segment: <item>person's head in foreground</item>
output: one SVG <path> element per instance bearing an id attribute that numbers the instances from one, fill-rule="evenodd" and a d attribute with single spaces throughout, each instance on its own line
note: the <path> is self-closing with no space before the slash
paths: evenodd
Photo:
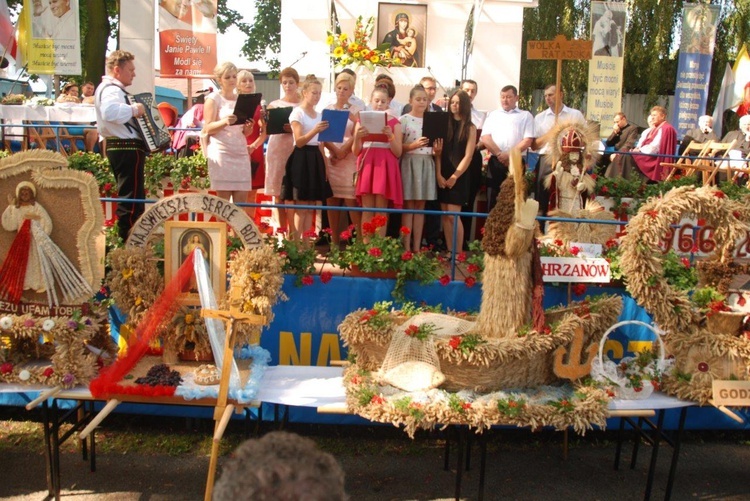
<path id="1" fill-rule="evenodd" d="M 331 454 L 320 451 L 312 440 L 287 432 L 271 432 L 259 439 L 250 439 L 242 444 L 234 451 L 233 456 L 224 467 L 221 475 L 214 488 L 213 501 L 225 501 L 243 499 L 258 501 L 340 501 L 348 499 L 344 490 L 344 472 Z"/>

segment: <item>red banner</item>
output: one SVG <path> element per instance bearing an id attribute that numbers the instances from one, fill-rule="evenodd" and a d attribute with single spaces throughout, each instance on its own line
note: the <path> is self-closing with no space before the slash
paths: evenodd
<path id="1" fill-rule="evenodd" d="M 161 77 L 213 77 L 213 68 L 217 65 L 216 48 L 216 22 L 217 0 L 173 0 L 160 3 L 159 11 L 160 71 Z"/>

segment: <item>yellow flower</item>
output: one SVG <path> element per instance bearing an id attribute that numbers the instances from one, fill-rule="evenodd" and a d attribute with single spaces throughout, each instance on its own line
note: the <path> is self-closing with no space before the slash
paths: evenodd
<path id="1" fill-rule="evenodd" d="M 334 38 L 332 35 L 328 35 L 326 40 L 326 44 L 330 46 L 331 45 L 333 44 Z"/>
<path id="2" fill-rule="evenodd" d="M 334 49 L 333 54 L 336 57 L 340 57 L 342 56 L 344 52 L 343 48 L 339 46 Z"/>
<path id="3" fill-rule="evenodd" d="M 186 324 L 188 325 L 193 324 L 195 320 L 193 315 L 191 314 L 186 314 L 184 318 Z"/>
<path id="4" fill-rule="evenodd" d="M 343 41 L 347 40 L 348 37 L 346 33 L 341 33 L 339 36 L 339 40 L 343 42 Z"/>
<path id="5" fill-rule="evenodd" d="M 141 305 L 143 301 L 141 296 L 137 296 L 135 299 L 135 304 L 136 306 Z"/>
<path id="6" fill-rule="evenodd" d="M 370 61 L 375 64 L 379 62 L 380 60 L 377 54 L 374 54 L 370 57 Z"/>
<path id="7" fill-rule="evenodd" d="M 353 43 L 349 45 L 351 46 L 349 47 L 353 50 L 351 51 L 357 51 L 361 48 L 360 47 L 357 43 Z"/>
<path id="8" fill-rule="evenodd" d="M 263 275 L 261 273 L 253 272 L 251 274 L 250 272 L 250 277 L 255 281 L 257 282 L 258 281 L 261 279 Z"/>
<path id="9" fill-rule="evenodd" d="M 132 269 L 129 268 L 122 271 L 122 278 L 125 280 L 127 280 L 132 277 L 134 273 L 133 269 Z"/>
<path id="10" fill-rule="evenodd" d="M 401 63 L 402 62 L 400 58 L 396 57 L 394 58 L 393 58 L 392 62 L 397 65 Z"/>
<path id="11" fill-rule="evenodd" d="M 360 52 L 354 52 L 352 55 L 353 58 L 355 59 L 359 59 L 361 56 Z"/>

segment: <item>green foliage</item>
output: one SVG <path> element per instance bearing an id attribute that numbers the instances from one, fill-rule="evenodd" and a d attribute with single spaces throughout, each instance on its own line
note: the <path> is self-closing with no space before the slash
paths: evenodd
<path id="1" fill-rule="evenodd" d="M 521 414 L 525 407 L 526 403 L 524 399 L 511 396 L 505 399 L 498 399 L 497 404 L 498 411 L 502 414 L 511 417 L 515 417 Z"/>
<path id="2" fill-rule="evenodd" d="M 671 249 L 664 255 L 663 264 L 663 274 L 666 281 L 676 289 L 684 291 L 690 291 L 697 285 L 698 279 L 696 269 L 689 262 L 684 260 Z"/>
<path id="3" fill-rule="evenodd" d="M 145 185 L 148 195 L 155 197 L 161 196 L 163 180 L 168 179 L 173 185 L 175 190 L 182 189 L 206 189 L 210 187 L 210 181 L 207 171 L 207 160 L 199 149 L 193 156 L 180 158 L 161 153 L 152 154 L 147 157 L 144 169 Z"/>
<path id="4" fill-rule="evenodd" d="M 408 280 L 415 280 L 425 284 L 435 281 L 441 276 L 442 270 L 441 263 L 429 252 L 410 252 L 406 251 L 400 239 L 379 235 L 378 229 L 386 224 L 386 218 L 377 215 L 372 221 L 363 224 L 363 237 L 357 237 L 342 250 L 335 246 L 331 248 L 329 259 L 331 263 L 345 269 L 351 269 L 353 264 L 361 271 L 367 273 L 379 273 L 396 272 L 396 283 L 392 295 L 397 299 L 404 300 L 404 288 Z M 349 235 L 342 234 L 342 239 L 348 239 Z"/>
<path id="5" fill-rule="evenodd" d="M 218 0 L 218 30 L 223 33 L 231 26 L 237 27 L 247 38 L 242 48 L 242 54 L 251 60 L 265 61 L 274 73 L 280 70 L 278 55 L 281 51 L 281 0 L 255 0 L 256 14 L 251 24 L 246 23 L 240 14 L 226 6 L 226 0 Z M 305 49 L 300 48 L 300 52 Z"/>
<path id="6" fill-rule="evenodd" d="M 100 195 L 104 197 L 111 197 L 117 194 L 116 180 L 110 167 L 108 159 L 97 153 L 79 151 L 68 156 L 68 167 L 71 169 L 91 173 L 94 177 L 99 187 Z"/>
<path id="7" fill-rule="evenodd" d="M 746 196 L 750 195 L 750 191 L 745 184 L 736 184 L 730 181 L 724 181 L 719 185 L 719 189 L 725 193 L 727 197 L 733 200 L 738 201 L 742 201 Z"/>
<path id="8" fill-rule="evenodd" d="M 727 298 L 713 287 L 702 287 L 704 288 L 699 288 L 694 291 L 691 297 L 691 301 L 700 308 L 708 308 L 709 304 L 715 301 L 723 301 Z"/>
<path id="9" fill-rule="evenodd" d="M 283 269 L 284 273 L 296 275 L 295 285 L 302 286 L 304 277 L 309 276 L 315 273 L 316 250 L 314 244 L 310 239 L 298 240 L 277 239 L 269 236 L 266 240 L 268 244 L 274 246 L 276 251 L 285 258 Z"/>

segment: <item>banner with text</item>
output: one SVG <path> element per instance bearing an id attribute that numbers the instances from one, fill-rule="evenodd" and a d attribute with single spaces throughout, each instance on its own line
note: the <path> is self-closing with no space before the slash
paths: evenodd
<path id="1" fill-rule="evenodd" d="M 28 73 L 38 74 L 71 75 L 80 75 L 82 72 L 79 21 L 79 0 L 70 0 L 66 2 L 45 2 L 30 0 L 24 0 L 19 22 L 19 43 Z"/>
<path id="2" fill-rule="evenodd" d="M 672 112 L 671 122 L 681 137 L 698 126 L 698 120 L 701 115 L 705 114 L 708 96 L 708 89 L 715 43 L 716 32 L 720 9 L 719 5 L 693 4 L 685 4 L 683 11 L 681 45 L 679 54 L 675 93 L 675 102 Z"/>
<path id="3" fill-rule="evenodd" d="M 213 77 L 213 70 L 217 63 L 216 51 L 217 11 L 217 0 L 194 0 L 190 2 L 162 2 L 159 7 L 160 74 L 163 77 Z"/>
<path id="4" fill-rule="evenodd" d="M 621 3 L 594 1 L 591 5 L 591 37 L 593 42 L 592 55 L 589 65 L 587 111 L 587 119 L 599 122 L 603 125 L 600 130 L 601 137 L 607 137 L 611 127 L 606 126 L 612 123 L 615 114 L 620 111 L 622 99 L 622 79 L 624 63 L 624 53 L 625 31 L 627 14 L 625 2 Z"/>

